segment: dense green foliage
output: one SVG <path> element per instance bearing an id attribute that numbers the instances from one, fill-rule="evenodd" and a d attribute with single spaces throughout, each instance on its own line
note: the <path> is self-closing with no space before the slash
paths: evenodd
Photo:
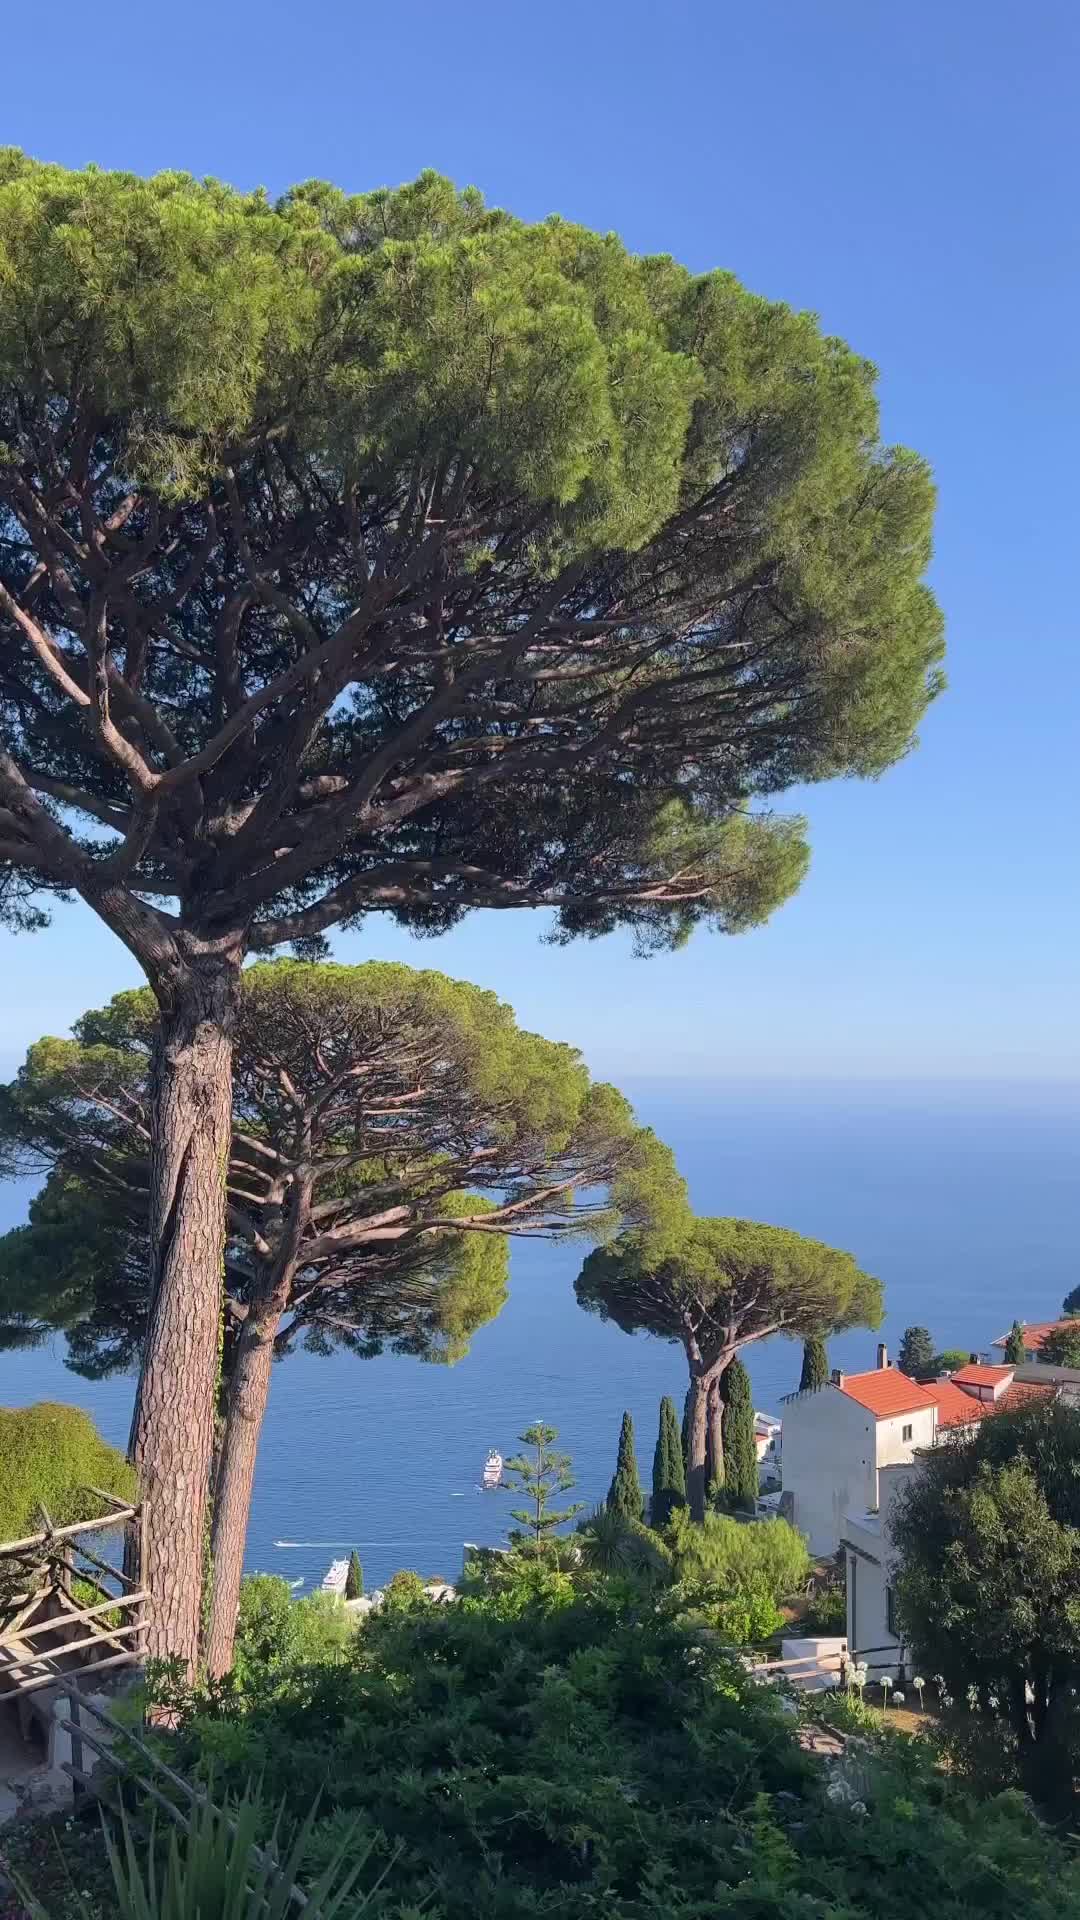
<path id="1" fill-rule="evenodd" d="M 188 1698 L 170 1754 L 182 1768 L 238 1792 L 257 1774 L 268 1805 L 281 1796 L 298 1822 L 321 1792 L 321 1817 L 307 1855 L 312 1872 L 324 1865 L 350 1821 L 357 1820 L 356 1846 L 372 1845 L 372 1870 L 386 1868 L 385 1915 L 422 1908 L 430 1920 L 673 1920 L 909 1920 L 913 1899 L 941 1920 L 1073 1920 L 1080 1914 L 1080 1875 L 1068 1849 L 1035 1821 L 1017 1794 L 981 1805 L 940 1771 L 920 1743 L 879 1739 L 863 1726 L 854 1789 L 834 1799 L 826 1770 L 801 1750 L 775 1690 L 754 1685 L 708 1636 L 689 1636 L 683 1622 L 641 1609 L 640 1596 L 618 1579 L 581 1586 L 534 1563 L 518 1590 L 480 1592 L 459 1605 L 371 1618 L 347 1667 L 305 1671 L 245 1706 Z M 856 1791 L 867 1811 L 854 1813 L 848 1802 Z"/>
<path id="2" fill-rule="evenodd" d="M 921 1470 L 899 1498 L 891 1525 L 899 1556 L 895 1585 L 901 1616 L 915 1661 L 925 1674 L 943 1675 L 948 1696 L 961 1708 L 972 1705 L 980 1722 L 974 1737 L 958 1727 L 958 1755 L 985 1774 L 1018 1778 L 1044 1804 L 1070 1802 L 1080 1749 L 1080 1604 L 1080 1411 L 1061 1402 L 1029 1404 L 978 1423 L 971 1433 L 922 1456 Z"/>
<path id="3" fill-rule="evenodd" d="M 811 1597 L 804 1615 L 804 1623 L 808 1632 L 828 1636 L 845 1634 L 847 1629 L 847 1598 L 844 1586 L 838 1582 L 831 1582 L 816 1591 Z"/>
<path id="4" fill-rule="evenodd" d="M 577 1282 L 578 1303 L 631 1333 L 644 1330 L 684 1344 L 692 1335 L 707 1362 L 727 1346 L 735 1347 L 779 1331 L 803 1337 L 825 1324 L 836 1329 L 878 1324 L 883 1309 L 880 1282 L 860 1271 L 851 1255 L 787 1230 L 738 1219 L 695 1218 L 676 1213 L 661 1233 L 631 1229 L 589 1255 Z"/>
<path id="5" fill-rule="evenodd" d="M 0 1408 L 0 1543 L 32 1534 L 40 1528 L 39 1507 L 43 1504 L 53 1522 L 65 1523 L 101 1514 L 103 1502 L 85 1490 L 92 1485 L 123 1499 L 135 1498 L 135 1475 L 121 1453 L 103 1441 L 90 1416 L 74 1406 L 40 1403 L 23 1409 Z"/>
<path id="6" fill-rule="evenodd" d="M 934 1354 L 932 1364 L 932 1376 L 937 1377 L 944 1373 L 952 1373 L 967 1365 L 973 1359 L 969 1349 L 946 1349 Z"/>
<path id="7" fill-rule="evenodd" d="M 232 1683 L 242 1694 L 276 1684 L 278 1678 L 306 1664 L 330 1665 L 344 1660 L 356 1634 L 356 1621 L 331 1595 L 315 1592 L 299 1600 L 294 1599 L 286 1581 L 278 1576 L 257 1574 L 246 1577 L 241 1584 Z"/>
<path id="8" fill-rule="evenodd" d="M 1054 1327 L 1044 1336 L 1039 1349 L 1039 1360 L 1048 1364 L 1072 1368 L 1080 1368 L 1080 1321 L 1075 1327 L 1066 1325 Z"/>
<path id="9" fill-rule="evenodd" d="M 749 1374 L 740 1360 L 734 1359 L 724 1375 L 724 1405 L 722 1426 L 724 1465 L 723 1493 L 725 1501 L 736 1507 L 753 1510 L 759 1491 L 759 1475 L 755 1436 L 755 1414 Z"/>
<path id="10" fill-rule="evenodd" d="M 928 561 L 934 489 L 920 459 L 880 440 L 874 368 L 805 314 L 751 295 L 727 272 L 696 275 L 557 218 L 528 226 L 429 172 L 402 189 L 351 196 L 312 182 L 270 202 L 181 174 L 70 172 L 7 150 L 0 158 L 0 528 L 11 550 L 0 607 L 5 735 L 14 755 L 1 796 L 14 815 L 2 850 L 17 879 L 77 887 L 113 925 L 136 895 L 176 894 L 184 929 L 228 922 L 264 948 L 372 909 L 442 926 L 470 905 L 553 903 L 571 933 L 629 920 L 648 938 L 678 938 L 702 918 L 735 928 L 757 921 L 797 884 L 807 862 L 800 829 L 746 811 L 749 797 L 843 772 L 875 773 L 901 755 L 940 681 L 941 617 L 921 577 Z M 98 848 L 64 829 L 74 820 L 124 837 L 137 799 L 171 776 L 101 888 Z M 99 603 L 113 715 L 97 726 L 77 690 Z M 125 934 L 153 971 L 173 934 L 134 907 Z M 4 898 L 12 917 L 33 911 L 15 883 Z M 300 699 L 296 663 L 319 655 Z M 60 802 L 59 824 L 33 797 L 44 791 Z"/>
<path id="11" fill-rule="evenodd" d="M 542 1422 L 534 1422 L 519 1437 L 522 1446 L 531 1450 L 510 1458 L 505 1464 L 504 1473 L 512 1478 L 507 1482 L 524 1502 L 523 1506 L 511 1510 L 511 1516 L 519 1526 L 508 1535 L 512 1546 L 539 1552 L 551 1541 L 560 1529 L 584 1509 L 580 1501 L 561 1509 L 554 1508 L 552 1501 L 558 1494 L 571 1490 L 575 1484 L 569 1456 L 554 1449 L 557 1430 Z"/>
<path id="12" fill-rule="evenodd" d="M 358 1552 L 354 1549 L 350 1552 L 345 1592 L 344 1596 L 346 1600 L 354 1600 L 362 1597 L 364 1591 L 362 1566 Z"/>
<path id="13" fill-rule="evenodd" d="M 804 1342 L 798 1391 L 814 1390 L 826 1386 L 830 1377 L 830 1367 L 827 1348 L 825 1340 L 819 1336 L 811 1336 Z"/>
<path id="14" fill-rule="evenodd" d="M 1023 1323 L 1015 1319 L 1005 1340 L 1004 1359 L 1007 1363 L 1015 1365 L 1023 1364 L 1025 1359 L 1025 1340 Z"/>
<path id="15" fill-rule="evenodd" d="M 798 1593 L 805 1583 L 811 1565 L 805 1539 L 789 1522 L 778 1518 L 749 1524 L 728 1514 L 709 1512 L 703 1524 L 694 1523 L 684 1510 L 675 1515 L 666 1536 L 672 1547 L 674 1577 L 688 1587 L 712 1586 L 721 1594 L 758 1579 L 772 1603 Z"/>
<path id="16" fill-rule="evenodd" d="M 935 1350 L 929 1330 L 921 1326 L 911 1326 L 906 1329 L 902 1337 L 898 1362 L 900 1371 L 915 1379 L 931 1377 L 933 1371 Z"/>
<path id="17" fill-rule="evenodd" d="M 650 1514 L 651 1525 L 655 1530 L 665 1526 L 675 1509 L 686 1504 L 686 1475 L 682 1432 L 673 1401 L 665 1395 L 660 1404 L 658 1435 L 654 1452 Z"/>
<path id="18" fill-rule="evenodd" d="M 645 1506 L 639 1475 L 636 1455 L 632 1414 L 627 1411 L 623 1414 L 620 1432 L 616 1467 L 607 1498 L 607 1506 L 630 1521 L 640 1521 L 644 1518 Z"/>
<path id="19" fill-rule="evenodd" d="M 1080 1315 L 1080 1283 L 1069 1291 L 1062 1302 L 1062 1314 L 1066 1316 Z"/>
<path id="20" fill-rule="evenodd" d="M 503 1234 L 542 1226 L 551 1232 L 602 1232 L 616 1219 L 663 1219 L 683 1205 L 683 1190 L 667 1149 L 642 1128 L 617 1090 L 592 1081 L 576 1049 L 523 1031 L 496 995 L 439 973 L 376 961 L 355 967 L 278 960 L 245 971 L 235 1045 L 229 1235 L 226 1249 L 227 1369 L 242 1312 L 281 1285 L 284 1250 L 303 1279 L 277 1305 L 290 1307 L 286 1334 L 270 1329 L 279 1356 L 301 1342 L 319 1352 L 342 1344 L 365 1356 L 383 1347 L 452 1362 L 505 1299 L 507 1256 Z M 95 1375 L 133 1362 L 145 1324 L 149 1077 L 157 1010 L 150 992 L 125 992 L 77 1021 L 74 1039 L 40 1039 L 0 1101 L 0 1154 L 12 1171 L 50 1171 L 27 1225 L 0 1237 L 0 1341 L 15 1346 L 63 1329 L 73 1367 Z M 308 1194 L 302 1214 L 280 1204 L 284 1191 Z M 484 1196 L 469 1192 L 482 1164 Z"/>

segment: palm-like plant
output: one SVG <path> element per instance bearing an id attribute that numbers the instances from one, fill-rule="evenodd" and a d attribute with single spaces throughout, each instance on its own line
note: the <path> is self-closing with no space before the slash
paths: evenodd
<path id="1" fill-rule="evenodd" d="M 602 1503 L 579 1528 L 580 1563 L 586 1570 L 604 1575 L 626 1575 L 642 1578 L 656 1584 L 663 1584 L 670 1578 L 671 1557 L 663 1542 L 647 1528 L 628 1519 L 618 1508 Z"/>
<path id="2" fill-rule="evenodd" d="M 104 1841 L 113 1879 L 117 1920 L 285 1920 L 294 1910 L 299 1870 L 313 1830 L 317 1806 L 302 1824 L 284 1861 L 279 1856 L 280 1810 L 266 1847 L 256 1844 L 263 1820 L 259 1796 L 251 1789 L 226 1813 L 208 1798 L 193 1805 L 187 1830 L 180 1836 L 174 1829 L 162 1860 L 154 1820 L 141 1843 L 126 1809 L 121 1813 L 119 1843 L 103 1820 Z M 347 1831 L 318 1881 L 305 1893 L 304 1920 L 335 1920 L 348 1902 L 349 1919 L 366 1911 L 387 1869 L 364 1895 L 355 1892 L 370 1855 L 370 1845 L 353 1854 L 354 1830 Z M 34 1920 L 51 1918 L 24 1885 L 17 1888 Z"/>

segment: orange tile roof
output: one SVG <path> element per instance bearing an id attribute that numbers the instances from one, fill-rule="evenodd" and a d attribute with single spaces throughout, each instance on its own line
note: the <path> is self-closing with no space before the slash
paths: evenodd
<path id="1" fill-rule="evenodd" d="M 983 1402 L 950 1381 L 942 1381 L 935 1384 L 932 1390 L 937 1402 L 939 1429 L 970 1424 L 997 1410 L 1001 1403 Z"/>
<path id="2" fill-rule="evenodd" d="M 1010 1410 L 1027 1403 L 1050 1396 L 1056 1396 L 1057 1390 L 1056 1385 L 1031 1382 L 1016 1382 L 1002 1393 L 993 1405 L 993 1411 Z"/>
<path id="3" fill-rule="evenodd" d="M 1074 1327 L 1078 1324 L 1075 1315 L 1043 1323 L 1034 1323 L 1023 1326 L 1024 1344 L 1026 1349 L 1036 1350 L 1042 1345 L 1045 1338 L 1049 1333 L 1060 1327 Z M 1009 1336 L 1005 1333 L 993 1342 L 994 1347 L 1004 1347 Z"/>
<path id="4" fill-rule="evenodd" d="M 951 1379 L 959 1385 L 995 1387 L 1012 1375 L 1014 1369 L 1010 1366 L 975 1365 L 966 1365 L 952 1374 Z"/>
<path id="5" fill-rule="evenodd" d="M 875 1369 L 866 1373 L 842 1376 L 840 1389 L 869 1411 L 878 1419 L 887 1418 L 935 1404 L 935 1393 L 923 1387 L 893 1367 Z"/>

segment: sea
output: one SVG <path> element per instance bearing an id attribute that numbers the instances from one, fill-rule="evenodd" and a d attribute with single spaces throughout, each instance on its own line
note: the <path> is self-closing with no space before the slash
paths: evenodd
<path id="1" fill-rule="evenodd" d="M 878 1338 L 895 1354 L 907 1324 L 927 1325 L 937 1346 L 981 1352 L 1014 1320 L 1050 1318 L 1077 1279 L 1079 1122 L 1077 1088 L 1053 1084 L 712 1083 L 623 1080 L 640 1118 L 671 1144 L 699 1213 L 734 1215 L 786 1226 L 846 1249 L 883 1282 L 887 1316 L 882 1331 L 855 1330 L 829 1342 L 832 1362 L 851 1371 L 873 1366 Z M 248 1544 L 248 1570 L 282 1574 L 303 1594 L 319 1584 L 332 1559 L 358 1549 L 369 1590 L 401 1567 L 453 1580 L 467 1542 L 496 1545 L 505 1538 L 512 1497 L 478 1489 L 485 1455 L 493 1447 L 510 1456 L 521 1430 L 539 1418 L 556 1427 L 578 1482 L 567 1500 L 594 1506 L 608 1489 L 623 1409 L 633 1414 L 642 1479 L 648 1479 L 662 1394 L 681 1400 L 687 1379 L 680 1349 L 644 1335 L 628 1336 L 577 1307 L 573 1287 L 583 1247 L 530 1242 L 513 1247 L 510 1297 L 499 1319 L 476 1335 L 469 1355 L 451 1368 L 395 1357 L 292 1355 L 277 1366 L 260 1451 Z M 62 1399 L 88 1408 L 109 1440 L 125 1444 L 135 1383 L 128 1376 L 91 1383 L 69 1371 L 60 1339 L 38 1350 L 0 1355 L 0 1406 Z M 746 1351 L 758 1409 L 782 1414 L 782 1397 L 798 1386 L 800 1345 L 778 1336 Z M 23 1220 L 30 1195 L 24 1182 L 0 1186 L 0 1229 Z"/>

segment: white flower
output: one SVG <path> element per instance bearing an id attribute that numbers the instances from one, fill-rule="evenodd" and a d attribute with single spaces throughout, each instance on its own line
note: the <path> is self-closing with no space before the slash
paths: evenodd
<path id="1" fill-rule="evenodd" d="M 921 1676 L 913 1677 L 912 1684 L 916 1690 L 921 1691 L 925 1686 L 926 1682 Z"/>
<path id="2" fill-rule="evenodd" d="M 899 1705 L 904 1703 L 905 1699 L 905 1693 L 901 1690 L 897 1689 L 893 1694 L 894 1704 Z"/>
<path id="3" fill-rule="evenodd" d="M 1000 1705 L 999 1698 L 995 1695 L 988 1695 L 988 1704 L 991 1710 L 997 1711 Z"/>

